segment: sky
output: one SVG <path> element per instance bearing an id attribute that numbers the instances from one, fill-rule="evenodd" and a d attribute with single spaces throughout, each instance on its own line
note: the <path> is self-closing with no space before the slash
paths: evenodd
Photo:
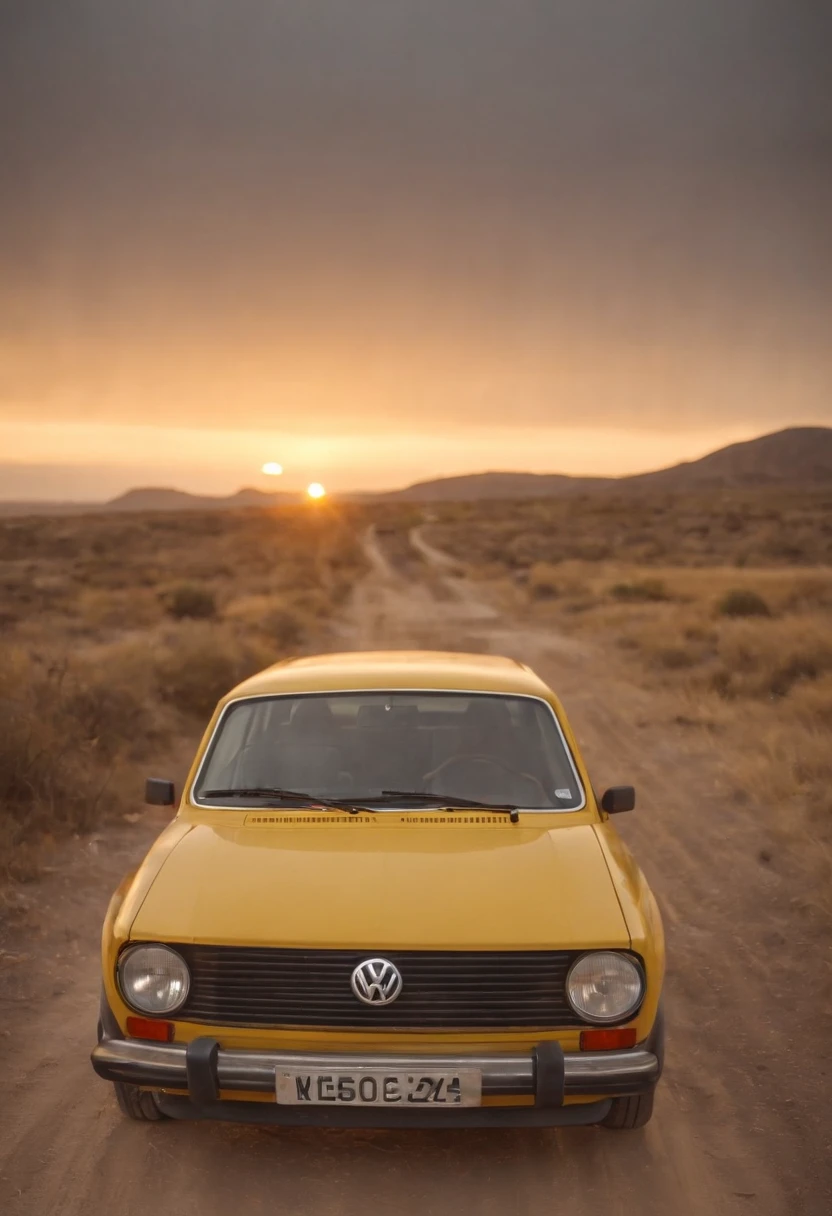
<path id="1" fill-rule="evenodd" d="M 0 0 L 0 498 L 103 499 L 134 485 L 161 484 L 214 494 L 265 483 L 261 463 L 279 460 L 286 473 L 272 488 L 295 489 L 315 478 L 333 489 L 393 487 L 431 476 L 496 468 L 617 475 L 659 467 L 786 425 L 832 424 L 832 90 L 832 5 L 810 0 L 146 0 Z"/>

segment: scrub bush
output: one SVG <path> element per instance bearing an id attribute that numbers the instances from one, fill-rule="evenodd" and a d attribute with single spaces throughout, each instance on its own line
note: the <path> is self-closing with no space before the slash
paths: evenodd
<path id="1" fill-rule="evenodd" d="M 306 622 L 307 618 L 305 614 L 283 605 L 278 605 L 267 611 L 261 623 L 262 631 L 277 648 L 281 654 L 294 652 L 303 645 L 307 634 Z"/>
<path id="2" fill-rule="evenodd" d="M 184 628 L 168 638 L 167 643 L 155 656 L 154 665 L 159 697 L 177 711 L 204 721 L 211 715 L 219 699 L 239 682 L 275 660 L 273 652 L 239 636 L 222 625 L 203 624 Z"/>
<path id="3" fill-rule="evenodd" d="M 549 600 L 556 599 L 559 594 L 559 585 L 555 575 L 555 571 L 553 567 L 544 563 L 537 563 L 530 570 L 528 580 L 528 588 L 530 597 L 536 600 Z"/>
<path id="4" fill-rule="evenodd" d="M 662 580 L 654 578 L 648 578 L 638 581 L 617 583 L 610 587 L 610 595 L 615 599 L 628 602 L 660 602 L 668 600 L 670 597 Z"/>
<path id="5" fill-rule="evenodd" d="M 770 608 L 762 596 L 754 590 L 746 588 L 738 588 L 727 591 L 718 602 L 717 611 L 719 615 L 730 617 L 767 617 L 771 615 Z"/>
<path id="6" fill-rule="evenodd" d="M 201 585 L 192 583 L 182 583 L 170 590 L 166 597 L 166 608 L 168 613 L 177 620 L 186 618 L 197 619 L 210 619 L 216 616 L 216 603 L 214 595 L 209 589 Z"/>

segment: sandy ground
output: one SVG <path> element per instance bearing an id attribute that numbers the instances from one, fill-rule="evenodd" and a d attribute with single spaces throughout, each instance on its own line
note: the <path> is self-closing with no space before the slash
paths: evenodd
<path id="1" fill-rule="evenodd" d="M 669 1028 L 668 1063 L 651 1124 L 642 1131 L 615 1134 L 598 1129 L 472 1132 L 321 1132 L 180 1123 L 140 1125 L 121 1118 L 109 1086 L 93 1076 L 88 1060 L 96 1020 L 99 927 L 110 891 L 164 823 L 157 813 L 68 849 L 51 875 L 24 891 L 25 924 L 0 952 L 0 1211 L 19 1214 L 253 1213 L 347 1216 L 353 1214 L 552 1213 L 564 1216 L 743 1213 L 811 1216 L 832 1211 L 832 1119 L 829 1112 L 829 1030 L 820 1019 L 829 1002 L 819 957 L 823 936 L 792 906 L 789 877 L 760 857 L 759 811 L 726 794 L 719 741 L 673 725 L 673 706 L 619 678 L 609 655 L 508 621 L 416 531 L 412 560 L 391 567 L 377 538 L 367 540 L 373 568 L 341 628 L 345 648 L 423 646 L 507 653 L 531 664 L 558 690 L 570 713 L 598 786 L 631 780 L 639 790 L 639 809 L 620 824 L 659 897 L 668 931 L 670 959 L 666 993 Z"/>

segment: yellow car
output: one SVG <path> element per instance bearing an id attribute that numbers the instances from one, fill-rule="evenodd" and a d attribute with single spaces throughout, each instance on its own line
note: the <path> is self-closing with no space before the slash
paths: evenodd
<path id="1" fill-rule="evenodd" d="M 632 787 L 614 787 L 597 800 L 560 702 L 531 669 L 507 658 L 452 653 L 392 652 L 330 655 L 281 663 L 244 682 L 221 701 L 200 746 L 176 816 L 111 900 L 103 931 L 103 990 L 94 1069 L 114 1086 L 122 1111 L 134 1119 L 205 1118 L 294 1125 L 379 1127 L 530 1126 L 599 1123 L 615 1129 L 646 1124 L 662 1067 L 664 940 L 659 911 L 644 878 L 608 818 L 634 806 Z M 151 779 L 146 800 L 173 806 L 173 783 Z"/>

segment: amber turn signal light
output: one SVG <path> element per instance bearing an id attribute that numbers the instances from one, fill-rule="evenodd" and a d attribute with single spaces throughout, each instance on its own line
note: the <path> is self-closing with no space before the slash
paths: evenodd
<path id="1" fill-rule="evenodd" d="M 127 1034 L 132 1037 L 167 1042 L 172 1041 L 174 1036 L 174 1023 L 144 1017 L 128 1016 L 126 1023 Z"/>
<path id="2" fill-rule="evenodd" d="M 595 1029 L 582 1031 L 580 1037 L 580 1049 L 586 1051 L 599 1051 L 629 1048 L 636 1044 L 636 1031 L 635 1027 L 615 1029 Z"/>

